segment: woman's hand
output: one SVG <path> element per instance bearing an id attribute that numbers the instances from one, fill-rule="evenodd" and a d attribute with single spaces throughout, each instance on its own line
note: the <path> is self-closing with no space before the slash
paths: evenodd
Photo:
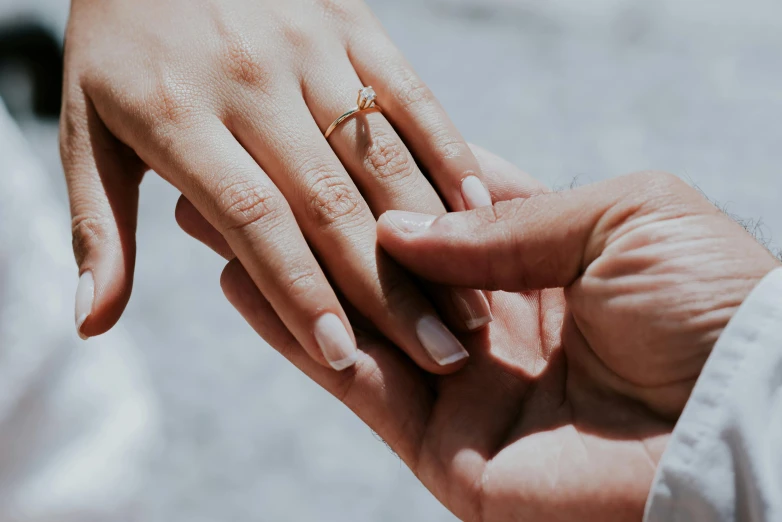
<path id="1" fill-rule="evenodd" d="M 66 70 L 61 146 L 72 206 L 74 247 L 81 275 L 77 299 L 77 327 L 83 336 L 100 335 L 117 321 L 129 298 L 133 274 L 138 188 L 143 172 L 150 167 L 184 193 L 181 209 L 195 208 L 220 234 L 288 329 L 315 359 L 340 370 L 355 361 L 355 340 L 337 292 L 426 370 L 441 373 L 456 370 L 467 354 L 410 278 L 376 248 L 376 217 L 391 208 L 439 214 L 446 209 L 461 210 L 492 204 L 475 158 L 432 95 L 391 42 L 365 4 L 356 0 L 74 0 L 66 41 Z M 373 85 L 383 112 L 366 113 L 342 123 L 326 142 L 322 134 L 335 118 L 353 106 L 360 86 Z M 490 319 L 486 299 L 476 291 L 455 291 L 454 300 L 467 327 L 480 327 Z M 417 166 L 428 172 L 437 192 Z"/>
<path id="2" fill-rule="evenodd" d="M 473 358 L 460 372 L 434 381 L 381 339 L 360 337 L 361 356 L 354 370 L 336 375 L 312 363 L 261 296 L 239 264 L 230 262 L 221 279 L 227 296 L 255 329 L 297 366 L 350 407 L 392 447 L 439 500 L 464 521 L 567 520 L 640 520 L 656 467 L 684 401 L 721 329 L 758 280 L 780 263 L 692 189 L 671 177 L 646 175 L 623 178 L 561 194 L 547 194 L 537 183 L 490 157 L 483 170 L 495 199 L 521 198 L 480 211 L 416 220 L 400 215 L 381 218 L 379 236 L 385 248 L 414 271 L 445 283 L 507 289 L 515 293 L 496 292 L 490 297 L 495 320 L 489 329 L 462 337 Z"/>

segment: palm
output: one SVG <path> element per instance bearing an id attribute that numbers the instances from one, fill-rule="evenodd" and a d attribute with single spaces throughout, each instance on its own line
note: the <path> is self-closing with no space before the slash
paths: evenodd
<path id="1" fill-rule="evenodd" d="M 465 340 L 473 355 L 471 363 L 457 375 L 438 378 L 418 455 L 410 464 L 420 479 L 449 507 L 464 520 L 567 520 L 592 518 L 600 520 L 640 518 L 656 465 L 672 426 L 636 402 L 606 390 L 606 384 L 596 381 L 569 361 L 582 358 L 575 352 L 591 351 L 573 325 L 560 290 L 522 294 L 494 294 L 495 321 L 489 331 Z"/>
<path id="2" fill-rule="evenodd" d="M 437 498 L 462 519 L 471 521 L 627 519 L 630 514 L 639 519 L 656 465 L 672 426 L 641 404 L 611 390 L 615 382 L 604 382 L 599 376 L 607 373 L 586 371 L 577 362 L 593 351 L 577 330 L 566 307 L 562 290 L 511 294 L 496 292 L 491 299 L 495 320 L 488 329 L 462 338 L 472 356 L 469 363 L 455 375 L 437 377 L 420 370 L 410 359 L 383 339 L 359 335 L 361 357 L 354 367 L 339 374 L 316 363 L 293 338 L 238 263 L 230 263 L 223 281 L 231 281 L 228 296 L 257 332 L 299 368 L 348 406 L 387 442 Z"/>
<path id="3" fill-rule="evenodd" d="M 731 224 L 720 215 L 662 221 L 661 225 L 632 226 L 567 289 L 567 304 L 562 289 L 520 294 L 495 293 L 492 304 L 495 320 L 488 331 L 463 340 L 472 354 L 471 362 L 459 374 L 438 378 L 417 457 L 410 464 L 425 484 L 458 515 L 467 520 L 583 520 L 640 519 L 655 469 L 670 433 L 716 337 L 732 314 L 731 302 L 739 303 L 754 285 L 722 268 L 718 277 L 702 267 L 704 256 L 692 248 L 691 235 L 697 235 L 700 248 L 710 252 L 708 266 L 733 266 L 716 232 Z M 748 235 L 741 251 L 759 247 Z M 627 268 L 632 263 L 639 275 Z M 769 270 L 764 264 L 758 274 Z"/>
<path id="4" fill-rule="evenodd" d="M 469 365 L 455 375 L 438 377 L 423 372 L 404 355 L 378 338 L 358 338 L 363 354 L 355 368 L 338 374 L 313 362 L 288 333 L 258 293 L 251 301 L 235 302 L 252 325 L 296 365 L 352 409 L 389 444 L 438 498 L 461 519 L 498 521 L 528 519 L 562 520 L 585 519 L 606 520 L 640 516 L 656 465 L 672 426 L 638 403 L 609 390 L 607 385 L 570 363 L 581 358 L 578 353 L 592 351 L 572 324 L 561 289 L 521 294 L 495 293 L 491 301 L 495 319 L 488 330 L 462 338 L 472 355 Z"/>
<path id="5" fill-rule="evenodd" d="M 757 281 L 777 264 L 756 242 L 700 198 L 689 215 L 627 222 L 613 233 L 605 249 L 567 289 L 519 294 L 495 293 L 492 306 L 495 318 L 489 331 L 464 340 L 473 358 L 459 374 L 438 378 L 417 456 L 410 464 L 425 484 L 453 511 L 466 520 L 583 520 L 640 519 L 653 476 L 669 435 L 720 332 Z"/>

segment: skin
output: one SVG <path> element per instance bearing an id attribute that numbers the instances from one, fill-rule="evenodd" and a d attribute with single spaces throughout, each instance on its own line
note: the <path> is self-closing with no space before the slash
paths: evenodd
<path id="1" fill-rule="evenodd" d="M 360 334 L 361 357 L 354 369 L 342 374 L 325 371 L 307 357 L 237 261 L 228 263 L 221 280 L 226 296 L 258 332 L 295 365 L 343 402 L 379 434 L 445 506 L 465 521 L 568 520 L 640 520 L 655 470 L 673 427 L 720 332 L 758 281 L 781 264 L 749 235 L 678 178 L 663 174 L 637 174 L 559 194 L 548 193 L 538 183 L 496 158 L 479 153 L 494 199 L 515 199 L 487 209 L 441 216 L 425 229 L 409 234 L 397 225 L 399 216 L 385 215 L 378 224 L 379 241 L 390 254 L 415 273 L 441 283 L 500 290 L 490 295 L 495 320 L 488 329 L 461 337 L 472 356 L 468 365 L 452 376 L 428 376 L 379 335 Z M 209 229 L 197 235 L 209 243 Z"/>
<path id="2" fill-rule="evenodd" d="M 74 247 L 80 274 L 91 273 L 95 290 L 82 293 L 88 310 L 79 332 L 86 337 L 104 333 L 117 321 L 129 299 L 133 277 L 139 184 L 145 171 L 152 169 L 184 193 L 179 208 L 194 208 L 224 239 L 287 328 L 317 362 L 326 365 L 313 334 L 314 323 L 326 314 L 335 314 L 352 337 L 352 329 L 338 294 L 429 372 L 446 373 L 459 369 L 462 362 L 443 368 L 428 356 L 414 332 L 421 317 L 438 315 L 430 301 L 406 273 L 376 247 L 376 217 L 391 208 L 436 213 L 474 207 L 462 189 L 462 181 L 472 175 L 482 180 L 479 164 L 434 97 L 391 42 L 366 5 L 357 0 L 73 0 L 66 40 L 64 99 L 61 129 L 61 149 L 71 202 Z M 356 104 L 356 94 L 361 85 L 373 85 L 382 109 L 347 120 L 326 141 L 322 133 L 337 116 Z M 471 290 L 471 299 L 483 299 Z"/>

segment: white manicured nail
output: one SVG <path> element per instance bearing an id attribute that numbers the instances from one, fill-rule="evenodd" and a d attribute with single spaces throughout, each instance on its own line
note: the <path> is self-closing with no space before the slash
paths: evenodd
<path id="1" fill-rule="evenodd" d="M 416 330 L 419 341 L 434 360 L 441 366 L 447 366 L 470 356 L 461 344 L 442 322 L 434 316 L 425 316 L 419 320 L 416 326 Z"/>
<path id="2" fill-rule="evenodd" d="M 452 295 L 453 301 L 466 327 L 471 331 L 479 329 L 492 321 L 493 319 L 488 301 L 484 293 L 479 290 L 457 288 L 452 290 Z"/>
<path id="3" fill-rule="evenodd" d="M 342 321 L 334 314 L 328 313 L 317 319 L 314 328 L 314 336 L 325 358 L 331 367 L 338 371 L 341 371 L 355 364 L 357 360 L 357 349 L 352 339 L 348 333 Z"/>
<path id="4" fill-rule="evenodd" d="M 462 181 L 462 194 L 468 210 L 476 209 L 481 207 L 492 206 L 492 199 L 490 194 L 485 186 L 479 178 L 475 176 L 469 176 Z"/>
<path id="5" fill-rule="evenodd" d="M 421 232 L 429 228 L 436 218 L 436 216 L 412 212 L 402 211 L 387 211 L 384 215 L 389 222 L 405 233 L 414 233 Z"/>
<path id="6" fill-rule="evenodd" d="M 84 340 L 88 338 L 81 330 L 82 326 L 91 313 L 94 299 L 94 279 L 91 271 L 85 271 L 80 277 L 76 292 L 75 307 L 75 322 L 78 335 Z"/>

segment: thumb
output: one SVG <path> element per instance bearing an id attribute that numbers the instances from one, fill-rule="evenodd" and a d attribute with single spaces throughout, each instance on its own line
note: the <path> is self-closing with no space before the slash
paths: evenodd
<path id="1" fill-rule="evenodd" d="M 71 206 L 74 254 L 79 268 L 79 281 L 76 295 L 75 312 L 76 330 L 83 339 L 104 333 L 116 323 L 128 302 L 132 285 L 135 256 L 135 236 L 139 188 L 143 166 L 137 158 L 111 135 L 99 119 L 91 105 L 82 95 L 66 101 L 63 112 L 61 131 L 61 152 Z"/>
<path id="2" fill-rule="evenodd" d="M 648 201 L 660 202 L 665 200 L 654 193 L 670 194 L 669 186 L 672 178 L 682 185 L 681 181 L 669 175 L 636 174 L 561 193 L 547 193 L 509 201 L 469 212 L 450 213 L 440 217 L 397 211 L 386 212 L 378 222 L 378 239 L 383 248 L 402 265 L 424 278 L 440 284 L 494 290 L 519 291 L 570 286 L 602 251 L 612 232 L 629 219 L 649 210 Z"/>

